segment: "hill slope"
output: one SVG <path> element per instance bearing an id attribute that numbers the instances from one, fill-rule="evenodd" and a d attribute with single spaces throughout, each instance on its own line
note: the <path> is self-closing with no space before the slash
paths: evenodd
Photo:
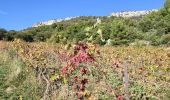
<path id="1" fill-rule="evenodd" d="M 112 17 L 104 16 L 84 16 L 71 19 L 67 20 L 64 20 L 53 23 L 53 21 L 49 23 L 47 22 L 48 25 L 42 25 L 44 24 L 36 25 L 40 27 L 34 27 L 23 30 L 18 32 L 14 31 L 8 31 L 8 32 L 2 29 L 1 28 L 0 35 L 0 39 L 2 40 L 12 41 L 16 38 L 19 38 L 29 42 L 38 41 L 48 42 L 53 43 L 60 43 L 65 44 L 72 43 L 76 43 L 80 41 L 97 44 L 104 45 L 106 44 L 111 45 L 129 45 L 134 44 L 149 45 L 169 45 L 170 43 L 170 13 L 164 8 L 163 8 L 158 11 L 151 12 L 151 13 L 145 16 L 133 17 L 120 17 L 110 16 Z M 122 13 L 126 14 L 126 11 Z M 128 12 L 130 14 L 134 12 Z M 125 15 L 119 14 L 123 16 Z"/>

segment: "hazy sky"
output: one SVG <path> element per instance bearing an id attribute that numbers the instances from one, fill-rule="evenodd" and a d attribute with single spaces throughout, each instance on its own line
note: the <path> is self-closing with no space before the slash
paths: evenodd
<path id="1" fill-rule="evenodd" d="M 162 7 L 163 7 L 165 0 L 0 0 L 0 28 L 4 28 L 10 30 L 14 29 L 16 30 L 20 30 L 29 27 L 33 24 L 37 22 L 44 21 L 51 19 L 63 18 L 71 16 L 79 16 L 94 15 L 99 16 L 108 15 L 113 12 L 125 11 L 130 10 L 143 10 L 158 9 Z"/>

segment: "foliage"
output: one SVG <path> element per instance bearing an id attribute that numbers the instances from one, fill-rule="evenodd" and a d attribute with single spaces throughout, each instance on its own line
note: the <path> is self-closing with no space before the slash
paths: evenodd
<path id="1" fill-rule="evenodd" d="M 4 38 L 5 34 L 7 31 L 4 29 L 0 29 L 0 40 L 2 40 Z"/>
<path id="2" fill-rule="evenodd" d="M 25 64 L 19 59 L 17 59 L 17 56 L 15 51 L 11 50 L 9 51 L 0 51 L 0 58 L 1 56 L 0 65 L 0 99 L 3 100 L 17 100 L 20 98 L 27 99 L 25 100 L 32 99 L 40 99 L 38 95 L 41 95 L 42 93 L 42 84 L 38 84 L 36 81 L 35 74 L 33 70 L 28 67 L 25 67 Z"/>
<path id="3" fill-rule="evenodd" d="M 16 99 L 25 100 L 41 100 L 39 99 L 48 100 L 56 100 L 56 98 L 60 100 L 123 100 L 126 98 L 134 100 L 169 100 L 170 96 L 170 80 L 169 76 L 170 70 L 170 48 L 168 47 L 170 44 L 170 21 L 169 4 L 169 0 L 165 4 L 165 8 L 160 9 L 158 12 L 154 12 L 146 16 L 137 18 L 132 18 L 98 17 L 101 19 L 101 23 L 96 23 L 97 17 L 93 17 L 89 16 L 85 17 L 80 17 L 70 20 L 52 24 L 53 25 L 30 28 L 20 31 L 0 29 L 0 40 L 5 40 L 0 42 L 0 99 L 5 100 L 18 100 Z M 160 45 L 160 47 L 154 47 L 150 45 Z M 9 41 L 11 42 L 4 42 Z"/>
<path id="4" fill-rule="evenodd" d="M 125 79 L 124 75 L 125 71 L 124 66 L 128 66 L 127 73 L 128 71 L 129 80 L 128 95 L 130 99 L 137 99 L 141 100 L 152 99 L 162 99 L 164 100 L 169 99 L 169 80 L 170 82 L 169 73 L 170 69 L 169 68 L 170 53 L 170 48 L 160 47 L 131 46 L 125 47 L 113 47 L 109 46 L 99 47 L 97 45 L 89 44 L 80 44 L 72 47 L 66 48 L 62 45 L 53 45 L 45 43 L 28 43 L 20 40 L 16 40 L 13 42 L 0 42 L 1 47 L 0 50 L 0 57 L 2 58 L 0 61 L 0 89 L 1 94 L 0 99 L 13 99 L 17 98 L 30 99 L 53 99 L 51 100 L 60 99 L 69 99 L 71 100 L 79 98 L 80 99 L 86 99 L 90 100 L 99 99 L 103 100 L 107 99 L 111 100 L 120 99 L 125 99 Z"/>
<path id="5" fill-rule="evenodd" d="M 91 66 L 87 63 L 91 62 L 91 63 L 95 61 L 94 57 L 93 56 L 93 55 L 88 53 L 88 49 L 89 49 L 87 45 L 83 44 L 77 44 L 77 45 L 74 49 L 74 54 L 67 63 L 67 65 L 62 68 L 61 73 L 63 75 L 67 78 L 68 78 L 69 81 L 68 82 L 73 85 L 72 86 L 74 90 L 76 95 L 77 95 L 78 100 L 81 100 L 85 98 L 86 97 L 87 99 L 87 94 L 85 93 L 86 89 L 86 84 L 88 84 L 89 78 L 88 80 L 88 75 L 91 74 L 90 71 L 91 68 L 88 66 Z M 89 95 L 88 98 L 90 98 Z M 71 79 L 69 78 L 72 77 Z M 87 64 L 89 65 L 86 65 Z"/>
<path id="6" fill-rule="evenodd" d="M 164 5 L 166 10 L 169 12 L 170 12 L 170 0 L 166 0 L 165 5 Z"/>
<path id="7" fill-rule="evenodd" d="M 170 13 L 168 12 L 169 6 L 169 0 L 167 0 L 165 4 L 165 7 L 160 9 L 158 12 L 153 12 L 145 16 L 136 18 L 122 18 L 110 17 L 102 16 L 104 17 L 83 16 L 79 17 L 69 20 L 55 23 L 51 25 L 45 26 L 36 27 L 25 29 L 21 31 L 7 31 L 3 29 L 1 29 L 0 34 L 0 38 L 1 40 L 12 41 L 17 38 L 17 39 L 21 39 L 28 42 L 44 42 L 53 43 L 70 44 L 74 44 L 79 42 L 82 41 L 87 43 L 88 42 L 96 44 L 103 45 L 108 44 L 107 41 L 110 40 L 112 41 L 111 45 L 129 45 L 137 40 L 148 41 L 150 42 L 150 45 L 168 45 L 169 41 L 165 40 L 163 40 L 166 35 L 166 34 L 170 34 Z M 97 23 L 96 20 L 98 17 L 101 21 L 101 23 Z M 101 30 L 100 34 L 97 30 Z M 167 41 L 168 42 L 163 42 L 163 41 Z"/>

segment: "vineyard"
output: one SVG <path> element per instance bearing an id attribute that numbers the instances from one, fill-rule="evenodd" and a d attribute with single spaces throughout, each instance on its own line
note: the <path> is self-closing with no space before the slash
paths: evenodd
<path id="1" fill-rule="evenodd" d="M 101 47 L 97 45 L 80 43 L 73 45 L 63 46 L 65 45 L 54 45 L 46 43 L 30 43 L 24 42 L 20 40 L 16 40 L 13 42 L 0 42 L 0 100 L 67 100 L 122 100 L 126 99 L 135 100 L 168 100 L 170 97 L 170 48 L 161 47 L 131 46 L 121 47 L 117 47 L 105 46 Z"/>
<path id="2" fill-rule="evenodd" d="M 161 7 L 156 8 L 158 10 L 149 10 L 154 5 L 156 7 L 156 2 L 148 6 L 147 2 L 145 3 L 134 2 L 129 0 L 129 3 L 124 6 L 124 0 L 121 4 L 112 3 L 108 3 L 109 1 L 105 1 L 109 6 L 105 5 L 101 7 L 97 4 L 104 2 L 104 1 L 94 3 L 87 0 L 83 1 L 79 6 L 79 1 L 74 1 L 59 3 L 60 1 L 47 2 L 47 1 L 40 2 L 31 0 L 26 2 L 17 1 L 9 2 L 6 0 L 2 6 L 8 12 L 0 11 L 0 15 L 5 16 L 0 19 L 0 96 L 0 100 L 170 100 L 170 19 L 170 0 L 165 0 Z M 112 10 L 122 11 L 114 14 L 107 15 L 104 8 L 108 8 L 107 13 Z M 58 18 L 71 14 L 80 16 L 74 18 L 70 17 L 63 19 L 58 19 Z M 32 25 L 31 23 L 38 20 L 43 22 L 38 23 L 32 27 L 28 27 L 27 25 Z M 133 4 L 130 10 L 125 12 L 120 9 L 128 10 L 127 6 L 131 4 L 130 1 Z M 147 8 L 141 8 L 145 11 L 135 11 L 144 6 Z M 49 19 L 54 18 L 56 15 L 57 19 L 47 21 L 43 21 Z M 93 10 L 88 10 L 91 5 Z M 137 7 L 138 9 L 132 9 L 132 7 Z M 139 6 L 137 4 L 146 4 Z M 146 13 L 144 15 L 138 12 Z M 84 11 L 82 11 L 83 7 L 85 6 Z M 116 4 L 116 6 L 110 5 L 112 4 Z M 60 13 L 56 13 L 58 9 Z M 103 9 L 101 12 L 99 8 Z M 33 14 L 30 16 L 29 12 Z M 88 3 L 82 3 L 86 1 Z M 70 10 L 74 8 L 76 10 Z M 80 15 L 78 13 L 80 9 Z M 93 11 L 90 14 L 89 11 Z M 130 17 L 126 17 L 127 14 Z M 81 7 L 81 9 L 76 8 Z"/>

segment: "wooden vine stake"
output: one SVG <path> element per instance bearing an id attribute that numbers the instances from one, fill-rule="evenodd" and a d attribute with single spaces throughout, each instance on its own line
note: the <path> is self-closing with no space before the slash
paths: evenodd
<path id="1" fill-rule="evenodd" d="M 128 89 L 129 81 L 128 68 L 128 59 L 125 60 L 124 69 L 124 82 L 125 96 L 126 100 L 129 100 L 129 93 Z"/>

